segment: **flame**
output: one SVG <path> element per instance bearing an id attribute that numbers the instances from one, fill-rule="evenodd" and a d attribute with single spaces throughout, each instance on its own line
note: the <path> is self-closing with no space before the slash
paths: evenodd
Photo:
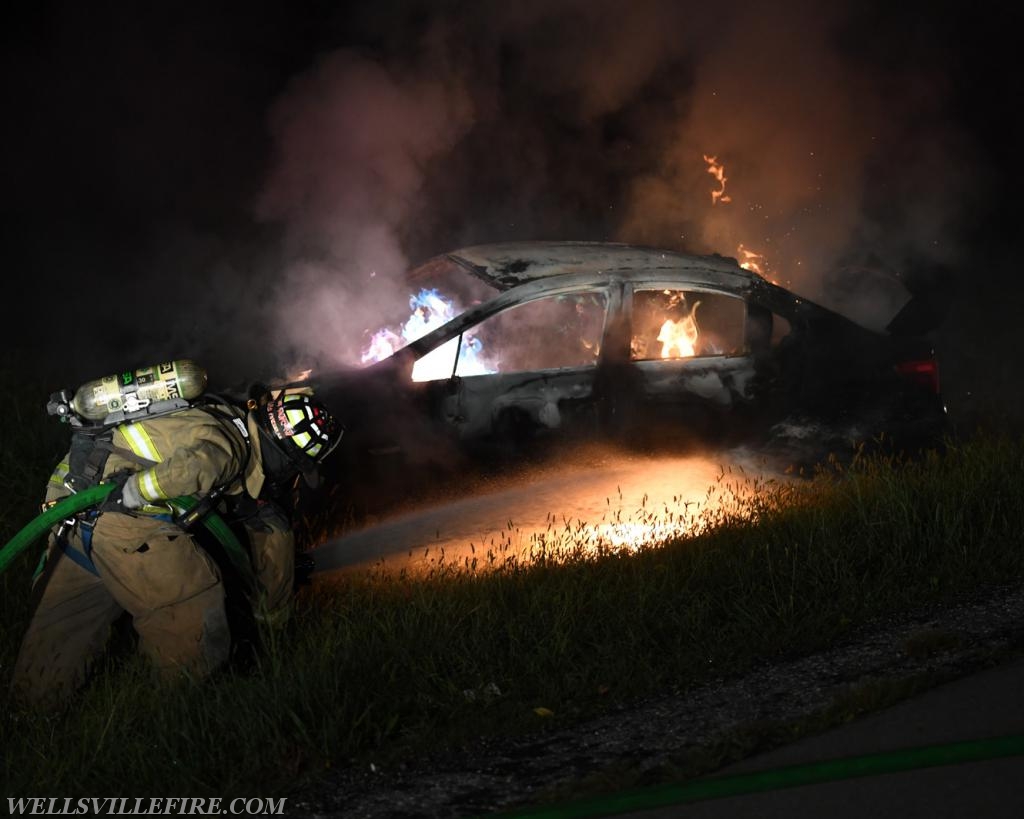
<path id="1" fill-rule="evenodd" d="M 737 251 L 740 267 L 756 274 L 778 286 L 779 282 L 770 269 L 765 255 L 748 249 L 741 243 Z M 720 189 L 711 191 L 712 204 L 731 202 L 731 198 L 725 192 L 727 179 L 723 165 L 719 163 L 716 156 L 704 154 L 703 159 L 708 164 L 707 171 L 720 183 Z"/>
<path id="2" fill-rule="evenodd" d="M 764 275 L 765 265 L 765 255 L 749 250 L 741 243 L 738 248 L 738 253 L 740 260 L 740 267 L 762 276 Z"/>
<path id="3" fill-rule="evenodd" d="M 696 309 L 700 302 L 696 302 L 689 314 L 678 320 L 668 319 L 661 326 L 657 340 L 662 343 L 661 358 L 686 357 L 692 357 L 695 353 L 699 333 L 695 318 Z"/>
<path id="4" fill-rule="evenodd" d="M 377 362 L 391 355 L 404 345 L 402 338 L 389 329 L 383 328 L 374 333 L 369 344 L 361 355 L 361 363 L 366 364 Z"/>
<path id="5" fill-rule="evenodd" d="M 364 365 L 379 361 L 392 355 L 398 350 L 448 322 L 462 312 L 454 300 L 446 298 L 436 289 L 422 289 L 409 299 L 411 315 L 399 329 L 384 327 L 373 333 L 367 346 L 361 354 L 361 361 Z M 476 375 L 494 372 L 485 362 L 482 343 L 469 332 L 463 334 L 461 346 L 458 337 L 451 339 L 415 362 L 412 377 L 413 381 L 425 381 L 449 378 L 453 375 L 455 348 L 459 350 L 458 368 L 461 375 Z"/>
<path id="6" fill-rule="evenodd" d="M 737 255 L 740 260 L 739 264 L 741 268 L 748 270 L 777 285 L 780 284 L 774 273 L 770 269 L 766 255 L 748 249 L 741 243 L 738 248 Z"/>
<path id="7" fill-rule="evenodd" d="M 731 202 L 731 198 L 725 192 L 727 177 L 725 176 L 724 165 L 718 163 L 717 157 L 703 154 L 704 161 L 708 164 L 707 172 L 713 176 L 720 184 L 720 189 L 711 191 L 712 203 L 713 205 L 719 202 L 726 203 Z"/>
<path id="8" fill-rule="evenodd" d="M 453 301 L 445 300 L 436 289 L 422 289 L 418 294 L 411 296 L 409 302 L 411 313 L 410 317 L 397 331 L 387 327 L 378 330 L 371 336 L 371 340 L 361 356 L 361 363 L 366 364 L 379 361 L 391 355 L 399 349 L 414 341 L 445 323 L 456 315 L 456 309 Z"/>

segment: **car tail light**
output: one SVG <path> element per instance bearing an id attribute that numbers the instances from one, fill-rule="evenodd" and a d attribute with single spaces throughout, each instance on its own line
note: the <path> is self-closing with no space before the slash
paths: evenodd
<path id="1" fill-rule="evenodd" d="M 933 358 L 928 359 L 907 361 L 896 364 L 895 369 L 897 373 L 918 385 L 927 389 L 938 396 L 940 389 L 938 362 Z"/>

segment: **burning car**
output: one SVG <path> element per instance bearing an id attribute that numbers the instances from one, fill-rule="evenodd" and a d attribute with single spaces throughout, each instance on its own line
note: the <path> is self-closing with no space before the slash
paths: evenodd
<path id="1" fill-rule="evenodd" d="M 517 448 L 539 438 L 609 435 L 634 441 L 675 439 L 716 443 L 795 440 L 809 436 L 826 449 L 830 439 L 867 440 L 879 435 L 908 444 L 935 441 L 942 433 L 945 411 L 940 395 L 937 362 L 909 303 L 883 332 L 875 332 L 786 290 L 722 256 L 697 256 L 621 244 L 542 242 L 475 246 L 441 255 L 409 273 L 412 317 L 400 325 L 382 328 L 369 339 L 363 357 L 367 367 L 353 372 L 318 375 L 312 385 L 347 423 L 346 443 L 361 458 L 368 453 L 404 453 L 411 459 L 429 460 L 455 448 Z"/>

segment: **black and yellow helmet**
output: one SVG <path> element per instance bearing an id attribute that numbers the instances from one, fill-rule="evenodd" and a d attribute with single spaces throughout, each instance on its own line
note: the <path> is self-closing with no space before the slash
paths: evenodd
<path id="1" fill-rule="evenodd" d="M 261 425 L 276 439 L 292 461 L 304 471 L 311 469 L 324 460 L 339 445 L 344 429 L 340 422 L 319 402 L 305 394 L 286 394 L 269 401 L 256 411 Z"/>

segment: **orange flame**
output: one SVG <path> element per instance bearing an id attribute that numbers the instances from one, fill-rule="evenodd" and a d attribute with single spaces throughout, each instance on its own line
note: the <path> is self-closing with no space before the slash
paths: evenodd
<path id="1" fill-rule="evenodd" d="M 764 255 L 747 249 L 741 243 L 738 248 L 738 254 L 740 258 L 740 267 L 763 276 L 766 268 L 766 260 Z"/>
<path id="2" fill-rule="evenodd" d="M 678 320 L 667 319 L 661 326 L 657 341 L 662 343 L 661 358 L 692 357 L 695 353 L 699 333 L 695 318 L 696 309 L 700 302 L 696 302 L 689 314 Z"/>
<path id="3" fill-rule="evenodd" d="M 737 257 L 740 267 L 752 272 L 777 285 L 779 284 L 775 274 L 770 268 L 765 255 L 748 249 L 741 242 L 737 251 Z M 731 202 L 731 198 L 725 192 L 727 179 L 723 164 L 719 163 L 716 156 L 704 154 L 703 159 L 708 165 L 707 170 L 720 184 L 719 190 L 711 190 L 712 204 Z"/>
<path id="4" fill-rule="evenodd" d="M 741 268 L 748 270 L 777 285 L 779 284 L 774 271 L 770 270 L 767 258 L 765 255 L 748 249 L 741 243 L 738 248 L 737 252 L 739 260 L 739 264 Z"/>
<path id="5" fill-rule="evenodd" d="M 725 192 L 727 177 L 725 176 L 724 165 L 718 163 L 717 157 L 713 156 L 703 155 L 704 160 L 708 165 L 707 172 L 713 176 L 720 184 L 720 189 L 711 191 L 712 203 L 713 205 L 719 202 L 726 203 L 731 202 L 731 198 Z"/>

